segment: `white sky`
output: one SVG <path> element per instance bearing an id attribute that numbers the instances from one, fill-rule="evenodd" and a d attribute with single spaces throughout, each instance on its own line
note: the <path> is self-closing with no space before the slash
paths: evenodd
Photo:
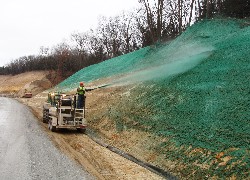
<path id="1" fill-rule="evenodd" d="M 119 14 L 123 11 L 129 11 L 138 6 L 138 0 L 0 0 L 0 66 L 6 65 L 8 63 L 12 60 L 23 56 L 32 55 L 38 55 L 41 46 L 47 47 L 51 47 L 60 43 L 65 39 L 68 39 L 73 32 L 84 32 L 96 26 L 98 21 L 98 17 L 102 15 L 107 17 L 112 16 L 112 17 Z"/>

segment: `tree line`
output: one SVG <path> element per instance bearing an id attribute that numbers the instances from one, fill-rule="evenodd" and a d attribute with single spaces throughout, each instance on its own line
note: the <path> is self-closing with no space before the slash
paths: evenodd
<path id="1" fill-rule="evenodd" d="M 98 24 L 95 30 L 91 29 L 86 32 L 77 32 L 70 35 L 70 42 L 62 42 L 51 48 L 41 46 L 40 51 L 37 55 L 24 56 L 14 60 L 5 66 L 0 67 L 0 75 L 12 74 L 13 75 L 29 71 L 42 70 L 49 70 L 57 72 L 57 83 L 79 70 L 90 65 L 98 63 L 139 49 L 154 44 L 170 40 L 181 34 L 186 28 L 195 22 L 200 20 L 213 18 L 217 16 L 223 16 L 237 18 L 244 18 L 250 16 L 250 1 L 246 0 L 139 0 L 140 7 L 131 12 L 124 12 L 114 17 L 107 17 L 103 16 L 98 19 Z"/>

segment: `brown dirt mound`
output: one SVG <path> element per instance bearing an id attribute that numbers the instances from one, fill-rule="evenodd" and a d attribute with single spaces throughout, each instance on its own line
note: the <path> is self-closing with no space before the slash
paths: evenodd
<path id="1" fill-rule="evenodd" d="M 0 78 L 1 87 L 0 88 L 0 94 L 5 95 L 18 97 L 22 97 L 23 96 L 25 92 L 30 92 L 34 95 L 35 95 L 41 92 L 46 89 L 50 88 L 52 86 L 51 82 L 47 79 L 47 75 L 49 75 L 49 71 L 31 71 L 33 72 L 28 72 L 12 76 L 8 75 L 7 76 L 1 75 Z"/>

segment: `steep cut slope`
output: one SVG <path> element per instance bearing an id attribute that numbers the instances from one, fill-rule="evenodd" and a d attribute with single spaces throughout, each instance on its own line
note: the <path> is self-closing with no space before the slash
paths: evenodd
<path id="1" fill-rule="evenodd" d="M 115 142 L 115 137 L 107 135 L 109 131 L 131 136 L 134 130 L 149 133 L 162 140 L 151 144 L 147 150 L 156 152 L 161 158 L 144 158 L 149 162 L 178 173 L 182 177 L 188 178 L 193 177 L 235 177 L 244 178 L 249 177 L 250 157 L 249 153 L 250 145 L 250 82 L 250 29 L 248 20 L 237 20 L 218 19 L 199 22 L 191 27 L 175 40 L 166 44 L 158 45 L 154 48 L 150 47 L 97 64 L 81 70 L 57 86 L 60 90 L 69 91 L 78 86 L 79 80 L 96 85 L 104 83 L 110 85 L 90 94 L 89 113 L 88 118 L 92 127 L 97 129 L 104 136 L 109 139 L 111 143 L 129 151 L 129 145 L 125 143 Z M 140 152 L 131 152 L 134 156 L 139 156 Z M 139 138 L 138 143 L 142 143 Z"/>

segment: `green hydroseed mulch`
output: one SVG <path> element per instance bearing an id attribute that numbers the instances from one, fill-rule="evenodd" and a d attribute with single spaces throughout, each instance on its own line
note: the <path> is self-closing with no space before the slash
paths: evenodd
<path id="1" fill-rule="evenodd" d="M 180 161 L 187 164 L 186 168 L 180 170 L 184 177 L 191 173 L 190 169 L 195 169 L 194 177 L 217 176 L 221 178 L 234 176 L 242 178 L 249 178 L 250 160 L 250 82 L 250 26 L 247 20 L 214 19 L 199 22 L 190 27 L 180 36 L 173 41 L 166 44 L 161 44 L 153 48 L 148 47 L 83 69 L 61 83 L 58 87 L 65 90 L 77 87 L 79 81 L 91 82 L 95 80 L 112 76 L 114 80 L 109 83 L 113 86 L 120 85 L 137 85 L 130 92 L 130 96 L 123 96 L 121 102 L 108 113 L 110 118 L 115 120 L 119 131 L 124 127 L 142 129 L 171 139 L 158 147 L 161 152 L 166 154 L 166 158 Z M 224 166 L 219 165 L 220 161 L 215 161 L 215 155 L 221 152 L 225 154 L 222 156 L 231 158 Z M 201 169 L 191 163 L 209 164 L 209 168 Z M 192 150 L 196 148 L 203 148 L 203 153 L 193 154 Z"/>

